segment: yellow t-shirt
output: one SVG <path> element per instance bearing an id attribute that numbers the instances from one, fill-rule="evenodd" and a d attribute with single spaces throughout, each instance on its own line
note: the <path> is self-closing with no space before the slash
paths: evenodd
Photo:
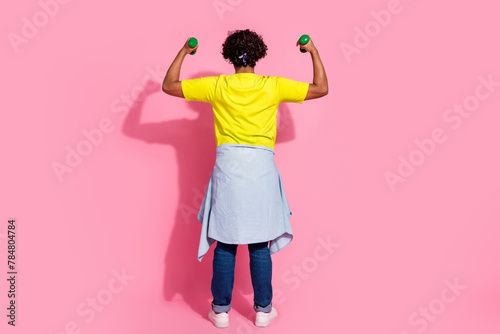
<path id="1" fill-rule="evenodd" d="M 233 143 L 266 146 L 274 149 L 276 134 L 276 117 L 278 105 L 283 102 L 303 103 L 308 90 L 309 83 L 294 80 L 283 77 L 258 75 L 254 73 L 237 73 L 230 75 L 210 76 L 186 80 L 181 80 L 182 91 L 186 101 L 198 101 L 211 103 L 213 108 L 216 140 L 217 146 L 224 143 Z"/>

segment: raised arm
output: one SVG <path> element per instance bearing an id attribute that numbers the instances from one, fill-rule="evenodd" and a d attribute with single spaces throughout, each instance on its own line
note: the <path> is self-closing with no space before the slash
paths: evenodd
<path id="1" fill-rule="evenodd" d="M 182 90 L 181 81 L 179 81 L 180 73 L 181 66 L 185 56 L 189 53 L 196 50 L 199 46 L 192 48 L 188 45 L 189 37 L 186 42 L 179 52 L 170 66 L 163 81 L 162 89 L 166 94 L 178 97 L 184 98 Z"/>
<path id="2" fill-rule="evenodd" d="M 313 64 L 313 83 L 309 85 L 309 88 L 306 96 L 304 100 L 315 99 L 324 96 L 328 94 L 328 85 L 326 73 L 319 55 L 319 53 L 314 44 L 311 38 L 308 43 L 300 46 L 300 48 L 304 49 L 309 52 L 310 52 Z M 299 39 L 296 45 L 299 45 Z"/>

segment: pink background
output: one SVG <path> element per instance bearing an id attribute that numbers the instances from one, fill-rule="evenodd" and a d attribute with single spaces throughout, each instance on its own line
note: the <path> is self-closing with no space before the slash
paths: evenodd
<path id="1" fill-rule="evenodd" d="M 195 35 L 201 44 L 196 55 L 185 57 L 180 80 L 235 72 L 219 53 L 229 30 L 250 28 L 262 35 L 269 48 L 268 56 L 257 63 L 256 73 L 313 82 L 311 55 L 300 53 L 295 44 L 300 35 L 309 33 L 319 51 L 329 79 L 329 95 L 320 99 L 280 105 L 276 159 L 293 214 L 291 222 L 295 238 L 290 245 L 273 256 L 274 303 L 280 315 L 267 329 L 254 328 L 247 246 L 239 246 L 229 329 L 225 333 L 290 332 L 404 334 L 424 333 L 485 334 L 500 333 L 499 202 L 500 57 L 498 3 L 486 0 L 450 1 L 260 1 L 237 0 L 199 1 L 69 1 L 56 7 L 53 0 L 11 2 L 1 10 L 2 157 L 0 235 L 2 333 L 220 333 L 208 320 L 213 247 L 200 264 L 196 258 L 201 225 L 195 217 L 216 156 L 211 105 L 165 95 L 158 86 L 185 39 Z M 17 329 L 7 325 L 7 219 L 17 219 Z M 58 177 L 53 164 L 65 164 L 69 150 L 80 150 L 84 155 Z M 457 114 L 452 107 L 465 104 L 473 112 Z M 401 175 L 391 187 L 386 178 L 388 172 Z M 494 83 L 489 89 L 478 79 L 490 77 Z M 87 130 L 93 137 L 92 144 L 84 134 Z M 351 54 L 342 53 L 349 43 Z M 427 143 L 422 150 L 415 142 Z"/>

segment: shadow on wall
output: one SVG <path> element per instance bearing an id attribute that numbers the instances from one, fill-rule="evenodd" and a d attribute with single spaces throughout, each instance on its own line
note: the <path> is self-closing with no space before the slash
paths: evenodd
<path id="1" fill-rule="evenodd" d="M 197 113 L 198 117 L 194 119 L 171 120 L 157 123 L 140 123 L 143 106 L 149 95 L 159 92 L 163 94 L 159 82 L 149 81 L 138 99 L 130 109 L 124 121 L 122 130 L 125 135 L 149 143 L 170 145 L 175 149 L 179 174 L 179 203 L 170 237 L 165 258 L 164 299 L 171 302 L 178 293 L 191 308 L 205 318 L 208 312 L 212 298 L 210 287 L 212 275 L 213 250 L 215 242 L 200 263 L 197 258 L 201 229 L 201 223 L 196 219 L 215 161 L 215 153 L 216 145 L 212 104 L 193 101 L 187 102 L 187 107 Z M 248 260 L 248 249 L 240 246 L 237 256 L 233 296 L 231 305 L 233 309 L 246 316 L 253 308 L 253 290 L 249 273 L 249 262 L 241 261 L 241 251 L 246 249 L 245 256 Z M 278 118 L 276 143 L 293 140 L 295 136 L 293 119 L 287 104 L 280 104 L 278 111 Z M 197 72 L 192 78 L 221 75 L 218 72 Z M 169 100 L 173 96 L 166 96 L 165 105 Z"/>

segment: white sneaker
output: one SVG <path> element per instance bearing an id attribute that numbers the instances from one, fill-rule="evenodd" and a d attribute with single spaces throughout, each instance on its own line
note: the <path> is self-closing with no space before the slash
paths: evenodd
<path id="1" fill-rule="evenodd" d="M 211 321 L 216 327 L 221 328 L 228 327 L 229 325 L 229 317 L 227 312 L 219 313 L 215 313 L 212 308 L 208 313 L 208 317 Z"/>
<path id="2" fill-rule="evenodd" d="M 273 307 L 272 308 L 271 312 L 267 313 L 263 312 L 256 312 L 255 325 L 261 327 L 265 327 L 269 325 L 272 321 L 274 319 L 278 316 L 277 310 Z"/>

